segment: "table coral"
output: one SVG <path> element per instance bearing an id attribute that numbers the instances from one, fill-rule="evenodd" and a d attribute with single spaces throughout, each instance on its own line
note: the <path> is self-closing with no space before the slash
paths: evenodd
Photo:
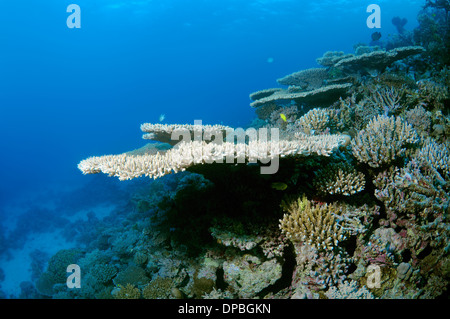
<path id="1" fill-rule="evenodd" d="M 328 77 L 328 73 L 326 68 L 309 68 L 311 69 L 302 70 L 288 75 L 284 77 L 277 80 L 278 84 L 290 86 L 291 85 L 303 88 L 306 90 L 316 89 L 322 86 Z"/>
<path id="2" fill-rule="evenodd" d="M 282 102 L 283 101 L 293 101 L 299 105 L 303 104 L 318 105 L 330 104 L 339 99 L 339 97 L 346 95 L 347 91 L 353 85 L 350 83 L 346 83 L 342 84 L 334 84 L 323 86 L 319 88 L 313 90 L 307 91 L 298 91 L 292 88 L 285 90 L 279 90 L 275 91 L 271 94 L 262 98 L 256 100 L 249 105 L 252 107 L 259 107 L 268 103 L 276 101 Z"/>

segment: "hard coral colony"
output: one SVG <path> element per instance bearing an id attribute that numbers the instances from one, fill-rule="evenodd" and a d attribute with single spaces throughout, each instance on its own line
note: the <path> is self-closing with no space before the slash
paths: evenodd
<path id="1" fill-rule="evenodd" d="M 356 54 L 329 51 L 316 60 L 321 67 L 298 71 L 279 79 L 278 84 L 286 86 L 266 89 L 250 94 L 258 118 L 251 127 L 255 129 L 279 129 L 279 152 L 257 152 L 272 148 L 271 142 L 223 141 L 224 133 L 231 128 L 220 125 L 206 126 L 155 124 L 142 124 L 143 137 L 157 142 L 124 154 L 91 157 L 80 162 L 78 167 L 85 174 L 104 173 L 122 180 L 145 176 L 156 178 L 133 198 L 136 210 L 122 226 L 101 234 L 108 238 L 106 247 L 94 246 L 91 251 L 66 253 L 54 257 L 51 265 L 68 256 L 87 270 L 85 289 L 65 291 L 56 269 L 48 269 L 39 280 L 39 293 L 56 298 L 415 298 L 436 298 L 446 295 L 450 276 L 450 229 L 449 214 L 450 162 L 449 139 L 450 117 L 444 111 L 449 102 L 448 80 L 450 68 L 435 51 L 428 51 L 429 44 L 418 41 L 412 46 L 396 46 L 388 50 L 377 47 L 359 47 Z M 274 175 L 262 175 L 251 162 L 262 161 L 279 156 L 279 169 Z M 171 138 L 171 134 L 178 129 L 189 139 L 177 144 Z M 393 22 L 406 37 L 405 21 L 397 17 Z M 216 136 L 215 142 L 195 140 L 195 136 Z M 415 34 L 427 32 L 420 24 Z M 224 159 L 228 156 L 233 159 L 231 164 Z"/>

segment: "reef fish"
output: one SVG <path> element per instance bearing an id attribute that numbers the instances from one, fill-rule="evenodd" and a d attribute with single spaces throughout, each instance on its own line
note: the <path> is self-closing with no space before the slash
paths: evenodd
<path id="1" fill-rule="evenodd" d="M 275 182 L 271 184 L 271 187 L 274 189 L 282 191 L 286 189 L 288 188 L 286 187 L 288 187 L 286 183 L 280 182 Z"/>
<path id="2" fill-rule="evenodd" d="M 381 33 L 379 32 L 376 32 L 372 33 L 371 37 L 373 41 L 378 41 L 381 37 Z"/>
<path id="3" fill-rule="evenodd" d="M 280 113 L 280 115 L 281 119 L 285 122 L 287 122 L 287 118 L 286 117 L 283 113 Z"/>

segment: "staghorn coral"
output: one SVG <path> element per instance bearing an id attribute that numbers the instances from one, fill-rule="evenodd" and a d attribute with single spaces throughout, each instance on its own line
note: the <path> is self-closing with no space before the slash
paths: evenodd
<path id="1" fill-rule="evenodd" d="M 358 161 L 366 163 L 370 166 L 375 168 L 390 163 L 400 157 L 405 155 L 409 145 L 417 143 L 420 140 L 417 134 L 410 124 L 406 123 L 401 117 L 391 116 L 392 117 L 378 116 L 371 120 L 365 128 L 351 141 L 351 145 L 353 154 Z"/>
<path id="2" fill-rule="evenodd" d="M 350 164 L 346 162 L 342 162 L 338 163 L 332 163 L 317 172 L 312 184 L 320 191 L 320 192 L 333 195 L 334 194 L 349 196 L 364 190 L 365 184 L 365 177 L 363 173 L 359 172 Z"/>

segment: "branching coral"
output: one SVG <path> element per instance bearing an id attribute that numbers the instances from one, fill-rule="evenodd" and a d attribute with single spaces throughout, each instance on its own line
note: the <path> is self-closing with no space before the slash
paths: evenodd
<path id="1" fill-rule="evenodd" d="M 282 206 L 287 212 L 280 221 L 280 228 L 285 235 L 292 241 L 298 241 L 312 246 L 320 251 L 324 250 L 326 251 L 331 250 L 338 245 L 338 243 L 346 238 L 344 229 L 339 226 L 332 212 L 336 206 L 326 204 L 318 205 L 314 205 L 304 197 L 288 203 L 283 201 Z"/>
<path id="2" fill-rule="evenodd" d="M 364 190 L 365 184 L 365 177 L 363 173 L 359 172 L 350 164 L 346 162 L 341 162 L 339 163 L 332 163 L 317 172 L 313 184 L 320 192 L 330 194 L 337 194 L 349 196 Z"/>
<path id="3" fill-rule="evenodd" d="M 432 167 L 436 169 L 444 175 L 444 177 L 450 177 L 450 154 L 449 147 L 444 144 L 440 144 L 429 138 L 424 143 L 421 149 L 418 151 L 417 158 L 419 161 L 423 161 L 429 163 Z"/>
<path id="4" fill-rule="evenodd" d="M 372 119 L 364 129 L 358 133 L 354 140 L 351 141 L 353 155 L 361 162 L 367 163 L 370 167 L 378 167 L 390 163 L 399 157 L 404 156 L 409 145 L 417 143 L 420 140 L 417 134 L 410 124 L 406 123 L 402 118 L 393 116 L 389 117 L 383 116 L 378 116 Z"/>
<path id="5" fill-rule="evenodd" d="M 450 95 L 449 88 L 444 84 L 435 81 L 429 80 L 421 80 L 416 83 L 418 87 L 415 91 L 409 90 L 407 96 L 407 102 L 410 104 L 418 104 L 423 106 L 428 109 L 441 109 L 443 105 L 444 100 L 448 99 Z"/>
<path id="6" fill-rule="evenodd" d="M 447 216 L 449 211 L 450 197 L 448 193 L 448 184 L 439 173 L 429 162 L 412 159 L 405 168 L 392 168 L 388 171 L 379 174 L 373 183 L 376 187 L 375 196 L 385 204 L 387 219 L 379 221 L 382 225 L 389 226 L 400 231 L 411 251 L 413 261 L 426 246 L 439 247 L 446 243 L 450 230 L 448 226 Z"/>
<path id="7" fill-rule="evenodd" d="M 306 134 L 311 135 L 322 133 L 326 130 L 329 125 L 330 115 L 327 109 L 318 108 L 314 108 L 301 117 L 297 120 L 296 125 L 299 127 L 300 131 Z"/>
<path id="8" fill-rule="evenodd" d="M 378 114 L 391 115 L 396 112 L 401 108 L 400 101 L 404 92 L 404 88 L 389 87 L 377 85 L 371 90 L 371 94 L 367 97 L 369 102 L 374 109 L 378 110 Z"/>
<path id="9" fill-rule="evenodd" d="M 425 110 L 421 105 L 417 105 L 412 109 L 406 111 L 404 117 L 407 122 L 413 126 L 413 127 L 420 135 L 425 136 L 430 133 L 431 123 L 432 123 L 430 113 Z"/>

